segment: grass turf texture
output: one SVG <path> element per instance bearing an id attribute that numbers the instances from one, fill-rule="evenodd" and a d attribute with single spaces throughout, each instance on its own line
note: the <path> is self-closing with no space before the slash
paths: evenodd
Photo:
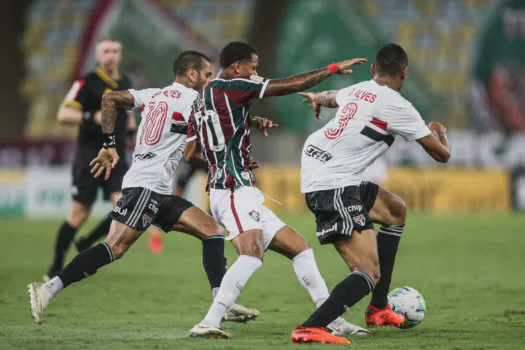
<path id="1" fill-rule="evenodd" d="M 187 338 L 188 330 L 204 316 L 210 304 L 211 296 L 201 261 L 201 245 L 198 240 L 175 232 L 165 236 L 165 250 L 162 256 L 153 256 L 147 249 L 147 239 L 143 236 L 123 259 L 102 269 L 95 276 L 67 288 L 52 302 L 40 326 L 34 325 L 30 317 L 26 287 L 28 282 L 40 279 L 50 262 L 54 237 L 59 221 L 31 221 L 19 219 L 0 219 L 0 348 L 95 348 L 246 349 L 309 348 L 337 348 L 343 346 L 313 345 L 293 345 L 289 339 L 290 331 L 314 310 L 311 300 L 296 278 L 291 265 L 285 258 L 271 252 L 266 255 L 264 265 L 249 282 L 239 301 L 243 305 L 260 309 L 262 313 L 258 320 L 245 325 L 228 323 L 222 325 L 232 333 L 232 340 L 208 340 Z M 426 319 L 420 325 L 410 330 L 378 329 L 373 337 L 351 338 L 354 348 L 365 349 L 512 349 L 523 348 L 525 343 L 525 215 L 424 216 L 411 214 L 409 219 L 398 257 L 392 288 L 404 285 L 412 286 L 422 292 L 428 304 Z M 330 289 L 349 273 L 332 246 L 320 246 L 315 237 L 313 222 L 311 215 L 289 215 L 282 218 L 305 235 L 314 248 L 320 269 Z M 344 315 L 347 320 L 362 325 L 364 309 L 370 298 L 366 298 Z M 227 242 L 228 261 L 231 265 L 237 255 Z"/>

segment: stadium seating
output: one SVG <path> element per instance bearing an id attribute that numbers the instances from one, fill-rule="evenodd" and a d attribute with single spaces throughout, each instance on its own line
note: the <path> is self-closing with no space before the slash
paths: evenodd
<path id="1" fill-rule="evenodd" d="M 374 19 L 385 37 L 397 42 L 405 48 L 412 62 L 419 68 L 423 78 L 435 94 L 440 98 L 445 98 L 451 110 L 446 111 L 455 128 L 465 127 L 467 120 L 467 110 L 465 102 L 468 90 L 467 84 L 470 71 L 470 59 L 475 43 L 475 37 L 476 29 L 480 27 L 488 12 L 490 1 L 486 0 L 429 0 L 425 1 L 403 0 L 370 0 L 365 2 L 361 2 L 364 13 Z"/>

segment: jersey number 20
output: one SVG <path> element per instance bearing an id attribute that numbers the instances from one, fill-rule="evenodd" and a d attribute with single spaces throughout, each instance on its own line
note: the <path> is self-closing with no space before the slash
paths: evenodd
<path id="1" fill-rule="evenodd" d="M 149 102 L 149 111 L 146 117 L 146 119 L 140 138 L 139 144 L 145 144 L 149 146 L 155 145 L 160 141 L 165 123 L 168 111 L 168 107 L 167 102 L 163 101 L 158 101 L 157 103 L 153 102 Z"/>
<path id="2" fill-rule="evenodd" d="M 357 111 L 358 106 L 355 102 L 351 102 L 345 105 L 337 122 L 338 126 L 334 128 L 327 128 L 325 131 L 325 136 L 329 139 L 336 139 L 340 137 L 347 126 L 349 121 L 354 117 Z"/>

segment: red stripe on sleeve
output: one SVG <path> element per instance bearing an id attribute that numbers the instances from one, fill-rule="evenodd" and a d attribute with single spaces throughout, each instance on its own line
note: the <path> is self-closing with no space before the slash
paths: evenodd
<path id="1" fill-rule="evenodd" d="M 172 120 L 180 122 L 184 122 L 185 121 L 181 113 L 177 112 L 173 112 L 172 116 Z"/>
<path id="2" fill-rule="evenodd" d="M 388 123 L 384 121 L 378 120 L 380 119 L 373 118 L 371 122 L 374 125 L 386 131 Z"/>

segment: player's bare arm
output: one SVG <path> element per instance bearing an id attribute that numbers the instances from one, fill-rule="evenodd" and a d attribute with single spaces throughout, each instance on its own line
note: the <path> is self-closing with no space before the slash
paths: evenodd
<path id="1" fill-rule="evenodd" d="M 270 80 L 264 93 L 264 97 L 275 96 L 282 96 L 306 90 L 320 83 L 330 76 L 335 73 L 340 74 L 351 74 L 353 71 L 349 68 L 354 65 L 361 64 L 367 61 L 365 58 L 354 58 L 354 59 L 341 62 L 311 72 L 305 73 L 287 78 Z"/>
<path id="2" fill-rule="evenodd" d="M 102 130 L 106 138 L 103 145 L 97 157 L 90 162 L 90 166 L 92 166 L 91 172 L 96 179 L 101 176 L 105 171 L 105 175 L 104 179 L 107 181 L 111 174 L 111 169 L 115 168 L 119 160 L 119 156 L 116 150 L 114 130 L 117 114 L 117 108 L 123 108 L 132 109 L 134 106 L 134 96 L 128 91 L 113 91 L 103 95 L 102 102 L 102 110 L 101 114 L 102 118 Z"/>
<path id="3" fill-rule="evenodd" d="M 250 125 L 255 127 L 256 128 L 261 132 L 264 137 L 268 137 L 268 133 L 267 133 L 266 129 L 277 128 L 278 126 L 279 125 L 270 120 L 266 118 L 263 117 L 253 116 L 250 115 Z"/>
<path id="4" fill-rule="evenodd" d="M 432 133 L 424 137 L 417 140 L 417 141 L 425 150 L 432 158 L 439 162 L 445 163 L 449 160 L 451 153 L 451 149 L 446 132 L 446 128 L 438 122 L 431 122 L 428 126 Z"/>
<path id="5" fill-rule="evenodd" d="M 336 101 L 336 97 L 339 90 L 330 90 L 326 91 L 317 93 L 313 92 L 300 92 L 299 95 L 304 97 L 303 102 L 308 103 L 310 107 L 314 110 L 314 112 L 316 119 L 320 119 L 321 106 L 332 108 L 339 107 Z"/>
<path id="6" fill-rule="evenodd" d="M 102 131 L 106 134 L 110 134 L 114 132 L 114 128 L 117 114 L 117 109 L 120 108 L 132 109 L 134 106 L 134 98 L 132 94 L 128 91 L 113 91 L 107 93 L 103 95 L 102 102 Z"/>

